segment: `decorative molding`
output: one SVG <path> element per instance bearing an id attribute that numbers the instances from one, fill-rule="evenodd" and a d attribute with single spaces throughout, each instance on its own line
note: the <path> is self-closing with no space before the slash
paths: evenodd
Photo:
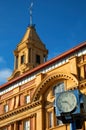
<path id="1" fill-rule="evenodd" d="M 80 82 L 79 89 L 86 88 L 86 80 L 82 81 L 84 82 Z"/>
<path id="2" fill-rule="evenodd" d="M 57 72 L 59 73 L 56 73 L 49 75 L 43 79 L 43 80 L 39 85 L 36 90 L 32 100 L 35 101 L 39 99 L 41 92 L 44 92 L 42 91 L 50 85 L 47 84 L 51 84 L 50 83 L 55 81 L 59 79 L 69 79 L 73 81 L 75 85 L 74 87 L 76 87 L 76 89 L 79 83 L 75 76 L 71 75 L 73 74 L 67 73 Z"/>
<path id="3" fill-rule="evenodd" d="M 10 91 L 19 86 L 23 85 L 36 78 L 36 76 L 38 73 L 42 73 L 45 74 L 50 71 L 66 63 L 68 63 L 68 62 L 70 58 L 70 57 L 74 56 L 78 56 L 78 57 L 82 55 L 86 54 L 86 48 L 84 48 L 76 52 L 71 54 L 68 56 L 67 56 L 64 58 L 60 60 L 55 62 L 50 65 L 47 66 L 42 69 L 41 69 L 34 73 L 25 77 L 22 79 L 18 81 L 17 81 L 14 83 L 5 87 L 5 88 L 0 90 L 0 95 L 2 95 Z"/>
<path id="4" fill-rule="evenodd" d="M 35 102 L 30 104 L 29 104 L 17 109 L 12 111 L 10 111 L 2 115 L 0 115 L 0 120 L 3 120 L 11 117 L 12 116 L 17 115 L 15 114 L 19 114 L 23 112 L 38 106 L 41 105 L 42 101 L 40 100 Z M 33 114 L 31 114 L 30 116 L 31 118 Z"/>

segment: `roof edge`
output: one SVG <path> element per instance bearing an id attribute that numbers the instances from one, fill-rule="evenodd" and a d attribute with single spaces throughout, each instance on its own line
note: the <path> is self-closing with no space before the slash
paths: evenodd
<path id="1" fill-rule="evenodd" d="M 84 47 L 86 47 L 86 41 L 82 43 L 81 43 L 78 45 L 63 53 L 59 55 L 54 58 L 53 58 L 50 60 L 40 65 L 35 68 L 34 68 L 31 70 L 27 72 L 16 78 L 12 79 L 12 80 L 7 82 L 7 83 L 1 85 L 0 88 L 1 89 L 19 80 L 27 76 L 28 75 L 29 75 L 47 66 L 61 59 L 74 52 L 75 52 L 80 49 Z"/>

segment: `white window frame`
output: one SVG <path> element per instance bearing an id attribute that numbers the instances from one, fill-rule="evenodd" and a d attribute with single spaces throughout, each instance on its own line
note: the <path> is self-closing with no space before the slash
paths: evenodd
<path id="1" fill-rule="evenodd" d="M 53 111 L 49 111 L 51 112 L 48 112 L 48 128 L 52 128 L 53 126 Z"/>
<path id="2" fill-rule="evenodd" d="M 24 123 L 24 130 L 30 130 L 30 120 L 25 120 Z"/>
<path id="3" fill-rule="evenodd" d="M 8 104 L 5 104 L 4 107 L 4 112 L 8 112 Z"/>
<path id="4" fill-rule="evenodd" d="M 30 95 L 26 95 L 25 98 L 25 102 L 26 104 L 30 103 Z"/>

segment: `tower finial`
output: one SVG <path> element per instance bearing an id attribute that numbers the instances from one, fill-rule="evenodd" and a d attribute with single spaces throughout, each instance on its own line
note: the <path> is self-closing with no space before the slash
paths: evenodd
<path id="1" fill-rule="evenodd" d="M 33 2 L 32 0 L 29 8 L 30 10 L 30 25 L 31 27 L 33 23 L 32 18 L 32 12 Z"/>

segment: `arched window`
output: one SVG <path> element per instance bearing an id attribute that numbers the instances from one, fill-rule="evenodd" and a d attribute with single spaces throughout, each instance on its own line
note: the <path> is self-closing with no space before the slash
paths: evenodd
<path id="1" fill-rule="evenodd" d="M 64 82 L 61 82 L 57 84 L 53 87 L 53 94 L 55 95 L 57 93 L 63 92 L 65 89 Z"/>

